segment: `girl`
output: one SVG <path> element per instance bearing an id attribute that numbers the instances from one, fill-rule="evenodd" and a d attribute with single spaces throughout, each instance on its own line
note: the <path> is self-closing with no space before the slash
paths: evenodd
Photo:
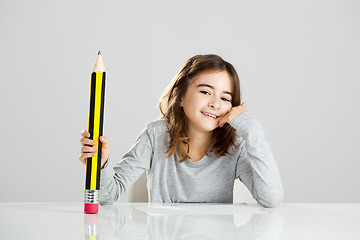
<path id="1" fill-rule="evenodd" d="M 237 178 L 246 185 L 254 198 L 259 204 L 265 207 L 275 207 L 283 200 L 283 188 L 277 165 L 260 124 L 247 109 L 245 103 L 241 103 L 239 78 L 233 66 L 219 56 L 212 54 L 207 55 L 197 55 L 189 59 L 181 69 L 164 93 L 160 100 L 159 106 L 162 114 L 162 118 L 148 123 L 131 148 L 113 168 L 106 167 L 108 162 L 109 154 L 109 139 L 103 136 L 99 139 L 103 143 L 99 199 L 101 204 L 109 204 L 115 201 L 125 193 L 145 170 L 147 174 L 147 183 L 149 202 L 197 202 L 232 203 L 234 182 Z M 92 157 L 96 151 L 95 141 L 91 140 L 89 132 L 83 131 L 81 141 L 82 147 L 79 159 L 84 163 L 88 157 Z"/>

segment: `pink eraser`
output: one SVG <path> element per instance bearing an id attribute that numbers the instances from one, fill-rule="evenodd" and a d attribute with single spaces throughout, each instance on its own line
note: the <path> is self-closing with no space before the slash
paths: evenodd
<path id="1" fill-rule="evenodd" d="M 98 204 L 96 203 L 97 204 L 84 203 L 84 213 L 89 214 L 93 214 L 98 213 Z"/>
<path id="2" fill-rule="evenodd" d="M 98 215 L 100 214 L 84 214 L 84 224 L 87 225 L 94 225 L 98 224 Z"/>

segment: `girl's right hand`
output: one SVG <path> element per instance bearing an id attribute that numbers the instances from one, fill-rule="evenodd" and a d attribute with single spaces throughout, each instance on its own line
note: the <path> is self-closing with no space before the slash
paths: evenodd
<path id="1" fill-rule="evenodd" d="M 79 160 L 85 164 L 86 164 L 86 159 L 90 157 L 93 157 L 98 150 L 95 146 L 97 142 L 89 138 L 90 137 L 90 133 L 84 129 L 81 133 L 82 138 L 80 140 L 81 145 L 82 143 L 81 153 L 79 156 Z M 102 144 L 102 146 L 101 169 L 104 166 L 108 159 L 110 154 L 109 151 L 109 140 L 108 138 L 104 136 L 100 136 L 100 140 Z"/>

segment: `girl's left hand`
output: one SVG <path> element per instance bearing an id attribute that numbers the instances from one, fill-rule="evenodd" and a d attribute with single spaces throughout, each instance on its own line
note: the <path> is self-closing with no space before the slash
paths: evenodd
<path id="1" fill-rule="evenodd" d="M 230 124 L 233 119 L 243 113 L 247 111 L 246 106 L 244 101 L 241 105 L 231 108 L 229 112 L 224 116 L 220 119 L 218 126 L 222 128 L 225 123 L 229 123 Z"/>

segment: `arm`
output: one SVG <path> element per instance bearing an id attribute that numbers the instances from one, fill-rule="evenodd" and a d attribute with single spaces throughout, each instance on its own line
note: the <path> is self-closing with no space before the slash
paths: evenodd
<path id="1" fill-rule="evenodd" d="M 132 185 L 141 175 L 145 170 L 150 168 L 153 152 L 151 139 L 148 127 L 142 131 L 142 132 L 137 139 L 134 144 L 128 152 L 123 156 L 121 161 L 111 168 L 105 166 L 101 171 L 101 175 L 99 197 L 100 204 L 111 204 L 119 199 Z"/>
<path id="2" fill-rule="evenodd" d="M 245 185 L 249 190 L 256 201 L 261 205 L 265 207 L 274 207 L 281 203 L 283 199 L 284 193 L 283 187 L 277 164 L 271 151 L 268 143 L 265 137 L 265 134 L 259 122 L 254 118 L 252 114 L 248 112 L 244 112 L 236 117 L 231 121 L 230 125 L 236 129 L 238 135 L 243 138 L 240 143 L 239 153 L 237 163 L 236 175 Z"/>

